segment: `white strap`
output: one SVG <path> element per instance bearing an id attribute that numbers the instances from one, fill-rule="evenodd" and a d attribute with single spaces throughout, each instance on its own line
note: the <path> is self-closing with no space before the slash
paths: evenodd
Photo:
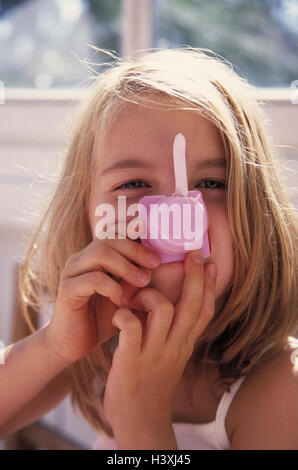
<path id="1" fill-rule="evenodd" d="M 298 356 L 298 349 L 295 350 L 291 353 L 290 360 L 293 365 L 296 365 L 296 363 Z"/>
<path id="2" fill-rule="evenodd" d="M 247 377 L 242 375 L 237 381 L 232 384 L 230 388 L 230 392 L 225 392 L 222 397 L 218 406 L 216 416 L 216 431 L 217 439 L 218 443 L 221 448 L 228 449 L 230 444 L 227 432 L 226 430 L 225 421 L 227 413 L 233 399 L 245 378 Z"/>
<path id="3" fill-rule="evenodd" d="M 180 196 L 187 197 L 188 192 L 188 188 L 186 166 L 186 162 L 185 153 L 186 143 L 185 138 L 181 132 L 175 136 L 173 147 L 174 170 L 175 174 L 175 195 Z"/>

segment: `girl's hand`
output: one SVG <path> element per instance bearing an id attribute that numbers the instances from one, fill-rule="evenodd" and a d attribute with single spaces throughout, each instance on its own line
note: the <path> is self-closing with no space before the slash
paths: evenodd
<path id="1" fill-rule="evenodd" d="M 208 267 L 203 265 L 203 258 L 200 252 L 192 252 L 187 254 L 184 263 L 185 276 L 180 299 L 175 307 L 158 291 L 149 287 L 141 289 L 127 306 L 136 309 L 142 309 L 148 311 L 145 329 L 140 321 L 129 308 L 120 308 L 115 313 L 111 322 L 120 329 L 119 342 L 114 354 L 112 366 L 107 381 L 104 400 L 104 408 L 106 416 L 114 430 L 115 435 L 121 441 L 120 435 L 124 435 L 127 443 L 128 428 L 136 436 L 145 427 L 156 431 L 167 423 L 171 424 L 172 409 L 175 390 L 192 353 L 196 342 L 215 313 L 215 276 L 211 276 Z M 192 253 L 199 253 L 201 263 L 193 262 Z"/>
<path id="2" fill-rule="evenodd" d="M 152 268 L 160 265 L 160 258 L 156 253 L 157 261 L 153 262 L 150 256 L 155 254 L 153 251 L 137 242 L 129 239 L 106 239 L 102 240 L 96 239 L 81 251 L 73 254 L 69 257 L 61 274 L 58 292 L 52 319 L 46 327 L 46 337 L 52 349 L 69 362 L 74 362 L 84 356 L 94 347 L 115 335 L 117 330 L 112 324 L 112 316 L 118 306 L 126 304 L 122 300 L 125 288 L 129 296 L 140 288 L 148 284 L 151 278 Z M 141 277 L 145 272 L 148 276 L 146 280 Z M 133 263 L 140 265 L 147 269 L 141 269 Z M 119 282 L 122 278 L 120 286 Z"/>

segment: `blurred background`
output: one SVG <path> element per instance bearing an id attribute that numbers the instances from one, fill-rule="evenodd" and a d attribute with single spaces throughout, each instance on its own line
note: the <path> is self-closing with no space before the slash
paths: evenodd
<path id="1" fill-rule="evenodd" d="M 254 85 L 257 98 L 263 102 L 271 120 L 284 178 L 293 204 L 298 208 L 297 185 L 298 155 L 298 0 L 185 0 L 1 0 L 0 5 L 0 264 L 0 296 L 1 300 L 0 339 L 5 346 L 29 333 L 18 313 L 16 274 L 24 248 L 38 212 L 42 207 L 64 156 L 68 129 L 76 108 L 90 84 L 90 66 L 98 73 L 105 69 L 105 64 L 98 68 L 89 64 L 112 61 L 112 57 L 94 50 L 91 46 L 109 50 L 120 56 L 131 56 L 138 50 L 152 48 L 171 48 L 184 45 L 210 49 L 229 61 L 237 73 Z M 73 412 L 68 397 L 54 410 L 39 421 L 16 433 L 5 441 L 0 441 L 1 448 L 79 448 L 90 449 L 96 434 L 78 413 Z M 41 327 L 43 318 L 36 320 Z"/>
<path id="2" fill-rule="evenodd" d="M 22 87 L 39 89 L 62 88 L 85 86 L 85 72 L 78 59 L 87 58 L 91 61 L 96 54 L 86 44 L 91 44 L 101 48 L 111 49 L 119 54 L 128 53 L 128 38 L 123 38 L 123 2 L 129 8 L 135 9 L 132 17 L 142 21 L 144 38 L 138 38 L 141 47 L 165 48 L 182 45 L 209 48 L 229 60 L 241 75 L 249 80 L 253 85 L 263 87 L 288 87 L 298 76 L 298 59 L 297 55 L 298 33 L 298 2 L 294 0 L 207 0 L 160 0 L 124 2 L 120 0 L 5 0 L 0 3 L 1 79 L 7 87 Z M 126 34 L 133 34 L 136 40 L 136 34 L 127 29 Z M 132 22 L 139 30 L 141 25 Z M 95 59 L 103 59 L 97 54 Z"/>

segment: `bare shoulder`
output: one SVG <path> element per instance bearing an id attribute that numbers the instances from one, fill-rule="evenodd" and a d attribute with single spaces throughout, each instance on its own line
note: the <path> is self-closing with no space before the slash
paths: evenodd
<path id="1" fill-rule="evenodd" d="M 243 382 L 231 405 L 231 418 L 234 423 L 230 449 L 297 450 L 298 446 L 298 342 L 293 340 L 288 345 L 283 352 L 265 363 L 256 366 Z"/>

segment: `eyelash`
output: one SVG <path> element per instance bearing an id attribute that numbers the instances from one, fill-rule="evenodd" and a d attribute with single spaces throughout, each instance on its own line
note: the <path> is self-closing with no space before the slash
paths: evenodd
<path id="1" fill-rule="evenodd" d="M 226 187 L 225 183 L 216 180 L 210 179 L 206 179 L 196 184 L 204 183 L 207 181 L 211 181 L 222 185 L 222 187 L 220 188 L 204 188 L 202 189 L 216 190 L 218 191 L 226 189 Z M 147 183 L 141 180 L 132 180 L 125 183 L 124 183 L 116 188 L 115 187 L 115 191 L 122 189 L 134 190 L 135 189 L 142 189 L 140 188 L 125 188 L 123 187 L 131 183 L 140 182 L 144 184 L 148 184 Z"/>

